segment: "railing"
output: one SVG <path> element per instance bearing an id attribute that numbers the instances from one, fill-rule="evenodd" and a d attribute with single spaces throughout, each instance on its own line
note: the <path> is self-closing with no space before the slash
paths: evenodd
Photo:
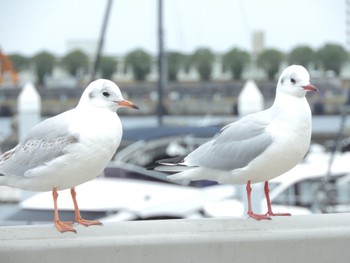
<path id="1" fill-rule="evenodd" d="M 276 217 L 269 221 L 257 221 L 245 218 L 235 219 L 229 218 L 215 219 L 171 220 L 121 222 L 92 227 L 76 226 L 78 234 L 70 233 L 59 233 L 53 225 L 5 227 L 0 227 L 0 262 L 58 262 L 62 263 L 75 262 L 93 263 L 114 262 L 136 262 L 149 263 L 164 262 L 168 263 L 177 262 L 215 262 L 299 262 L 350 262 L 350 214 L 330 214 L 323 215 Z"/>

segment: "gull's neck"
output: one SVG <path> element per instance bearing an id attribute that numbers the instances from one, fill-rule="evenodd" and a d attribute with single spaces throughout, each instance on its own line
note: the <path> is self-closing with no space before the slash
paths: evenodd
<path id="1" fill-rule="evenodd" d="M 274 102 L 272 107 L 288 107 L 293 105 L 293 104 L 297 105 L 304 104 L 308 104 L 306 99 L 305 96 L 296 96 L 285 93 L 280 91 L 276 91 L 276 94 Z"/>
<path id="2" fill-rule="evenodd" d="M 292 95 L 277 91 L 275 99 L 273 104 L 271 108 L 271 112 L 286 116 L 299 115 L 306 117 L 310 117 L 311 119 L 311 112 L 310 107 L 305 97 L 306 96 L 300 96 L 302 97 Z"/>

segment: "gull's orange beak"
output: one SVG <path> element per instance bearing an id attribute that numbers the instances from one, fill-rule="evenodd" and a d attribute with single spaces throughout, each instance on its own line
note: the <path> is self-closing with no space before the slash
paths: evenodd
<path id="1" fill-rule="evenodd" d="M 307 84 L 309 85 L 303 86 L 302 87 L 304 90 L 318 92 L 318 89 L 314 86 L 311 84 Z"/>
<path id="2" fill-rule="evenodd" d="M 139 107 L 132 102 L 127 100 L 125 100 L 117 102 L 119 106 L 124 107 L 136 109 L 139 109 Z"/>

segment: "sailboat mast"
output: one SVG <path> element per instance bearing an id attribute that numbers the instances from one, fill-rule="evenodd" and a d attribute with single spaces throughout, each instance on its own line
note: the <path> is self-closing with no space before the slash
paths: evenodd
<path id="1" fill-rule="evenodd" d="M 158 0 L 158 97 L 157 114 L 158 124 L 160 127 L 163 123 L 164 108 L 163 101 L 163 92 L 165 84 L 165 64 L 164 43 L 163 21 L 163 0 Z"/>

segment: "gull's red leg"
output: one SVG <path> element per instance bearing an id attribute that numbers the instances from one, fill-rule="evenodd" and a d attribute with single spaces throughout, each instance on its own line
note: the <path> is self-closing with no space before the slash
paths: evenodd
<path id="1" fill-rule="evenodd" d="M 252 190 L 250 184 L 251 184 L 250 179 L 247 183 L 246 188 L 248 203 L 248 213 L 247 211 L 248 216 L 254 219 L 259 220 L 269 220 L 272 219 L 268 216 L 264 214 L 257 214 L 253 213 L 251 203 L 251 194 Z"/>
<path id="2" fill-rule="evenodd" d="M 58 196 L 57 189 L 55 188 L 53 188 L 52 193 L 53 193 L 54 209 L 54 223 L 56 228 L 61 232 L 68 232 L 68 231 L 77 233 L 76 232 L 76 230 L 72 227 L 73 223 L 74 222 L 64 222 L 59 220 L 59 216 L 58 212 L 57 201 Z"/>
<path id="3" fill-rule="evenodd" d="M 80 224 L 87 226 L 94 225 L 102 225 L 102 223 L 96 220 L 90 221 L 92 220 L 86 220 L 81 217 L 77 202 L 76 197 L 76 193 L 74 188 L 71 188 L 71 195 L 73 200 L 75 212 L 75 221 Z"/>
<path id="4" fill-rule="evenodd" d="M 265 181 L 264 190 L 267 203 L 268 213 L 267 211 L 266 215 L 271 216 L 291 216 L 291 214 L 289 213 L 273 213 L 270 199 L 269 194 L 269 190 L 268 181 Z"/>

